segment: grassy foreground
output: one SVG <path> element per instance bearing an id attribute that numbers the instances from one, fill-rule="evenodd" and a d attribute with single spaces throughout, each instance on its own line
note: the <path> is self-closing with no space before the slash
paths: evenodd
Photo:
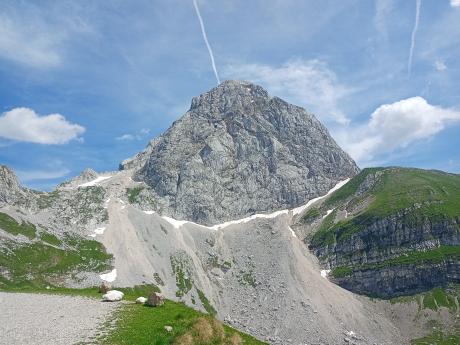
<path id="1" fill-rule="evenodd" d="M 114 316 L 115 324 L 111 324 L 110 319 L 103 327 L 98 338 L 92 340 L 90 344 L 113 345 L 224 345 L 239 345 L 243 344 L 252 345 L 266 344 L 258 340 L 221 323 L 211 314 L 206 314 L 193 309 L 182 303 L 166 300 L 164 306 L 154 308 L 133 303 L 140 296 L 146 297 L 152 292 L 159 292 L 158 287 L 153 284 L 122 288 L 116 287 L 116 289 L 124 293 L 123 303 Z M 77 289 L 54 287 L 47 289 L 38 288 L 30 284 L 25 287 L 17 288 L 11 287 L 0 289 L 0 291 L 37 293 L 76 296 L 100 299 L 101 295 L 96 287 Z M 172 331 L 168 332 L 164 326 L 172 326 Z"/>
<path id="2" fill-rule="evenodd" d="M 132 304 L 125 305 L 119 312 L 115 328 L 100 342 L 105 345 L 160 345 L 175 344 L 179 345 L 210 344 L 228 344 L 232 345 L 245 344 L 265 344 L 250 336 L 237 331 L 223 324 L 211 316 L 197 311 L 182 304 L 167 300 L 164 306 L 154 308 L 140 305 Z M 172 326 L 171 333 L 164 329 L 165 326 Z"/>

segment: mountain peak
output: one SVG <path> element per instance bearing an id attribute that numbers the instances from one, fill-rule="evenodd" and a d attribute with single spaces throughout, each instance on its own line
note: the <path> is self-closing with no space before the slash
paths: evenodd
<path id="1" fill-rule="evenodd" d="M 220 112 L 233 111 L 243 108 L 248 108 L 252 105 L 262 105 L 268 102 L 270 99 L 268 92 L 260 86 L 246 81 L 236 80 L 226 80 L 214 88 L 192 99 L 190 111 L 199 110 L 210 110 L 212 107 Z"/>
<path id="2" fill-rule="evenodd" d="M 314 116 L 303 109 L 271 96 L 262 87 L 245 81 L 227 80 L 209 91 L 193 99 L 190 110 L 173 124 L 164 134 L 150 143 L 146 150 L 121 164 L 121 169 L 135 169 L 134 178 L 147 184 L 152 188 L 158 212 L 179 219 L 185 219 L 205 224 L 214 224 L 258 213 L 296 207 L 313 198 L 324 194 L 340 181 L 355 175 L 359 170 L 354 162 L 333 140 L 326 129 Z"/>

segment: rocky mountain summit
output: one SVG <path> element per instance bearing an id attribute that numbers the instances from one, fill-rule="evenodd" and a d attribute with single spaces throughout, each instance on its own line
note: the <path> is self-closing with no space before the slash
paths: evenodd
<path id="1" fill-rule="evenodd" d="M 270 97 L 262 87 L 243 81 L 226 81 L 211 90 L 193 99 L 189 111 L 172 125 L 163 135 L 150 142 L 146 150 L 121 164 L 122 169 L 136 169 L 135 179 L 146 182 L 154 191 L 157 210 L 177 219 L 185 219 L 204 224 L 213 224 L 257 213 L 296 207 L 310 199 L 324 194 L 338 182 L 356 174 L 359 170 L 355 163 L 336 143 L 325 128 L 312 114 L 277 97 Z"/>

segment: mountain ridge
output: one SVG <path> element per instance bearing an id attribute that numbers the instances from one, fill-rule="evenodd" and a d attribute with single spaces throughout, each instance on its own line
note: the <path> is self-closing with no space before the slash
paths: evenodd
<path id="1" fill-rule="evenodd" d="M 134 178 L 149 185 L 154 190 L 158 211 L 177 219 L 185 219 L 209 225 L 257 213 L 296 207 L 315 197 L 323 194 L 340 181 L 357 174 L 359 170 L 354 162 L 335 142 L 326 129 L 314 116 L 300 107 L 292 105 L 276 97 L 270 97 L 262 87 L 243 81 L 225 81 L 218 86 L 192 99 L 190 109 L 163 134 L 150 142 L 146 150 L 121 164 L 121 169 L 135 168 Z"/>

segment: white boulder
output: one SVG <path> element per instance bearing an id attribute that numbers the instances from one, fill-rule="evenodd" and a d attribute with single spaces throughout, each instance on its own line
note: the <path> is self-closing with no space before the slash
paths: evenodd
<path id="1" fill-rule="evenodd" d="M 120 301 L 124 297 L 124 293 L 120 291 L 116 290 L 110 290 L 102 296 L 102 300 L 105 301 L 109 301 L 111 302 L 116 301 Z"/>
<path id="2" fill-rule="evenodd" d="M 147 300 L 147 298 L 143 297 L 139 297 L 136 299 L 136 303 L 139 304 L 144 304 Z"/>

